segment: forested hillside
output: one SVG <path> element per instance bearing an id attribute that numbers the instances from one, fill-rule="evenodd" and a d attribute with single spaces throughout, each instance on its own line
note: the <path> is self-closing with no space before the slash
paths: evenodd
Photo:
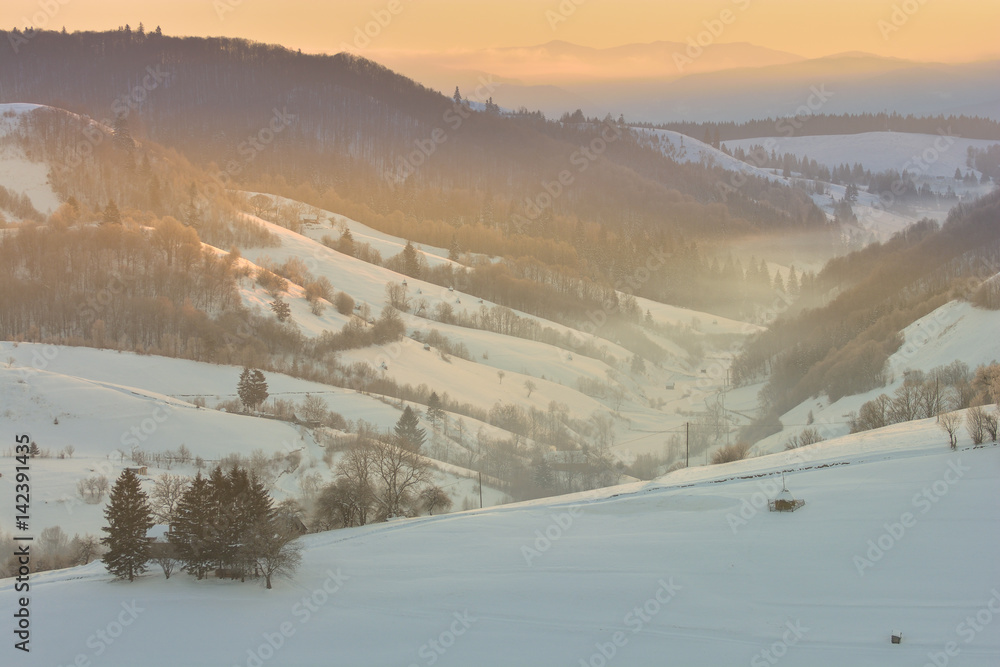
<path id="1" fill-rule="evenodd" d="M 723 198 L 718 184 L 728 179 L 726 172 L 706 164 L 679 164 L 636 139 L 628 128 L 611 118 L 561 124 L 525 110 L 508 114 L 475 110 L 489 90 L 467 91 L 461 103 L 431 91 L 372 62 L 349 55 L 313 56 L 237 39 L 171 38 L 158 33 L 121 30 L 101 33 L 37 32 L 0 73 L 0 102 L 27 101 L 50 104 L 85 115 L 169 147 L 207 169 L 218 184 L 285 195 L 323 208 L 334 208 L 385 231 L 444 248 L 457 239 L 461 250 L 517 258 L 546 265 L 562 284 L 582 278 L 606 285 L 625 284 L 647 248 L 677 257 L 657 278 L 626 290 L 680 304 L 737 313 L 744 302 L 706 289 L 712 256 L 724 253 L 728 244 L 775 229 L 786 233 L 830 231 L 825 216 L 803 190 L 753 177 Z M 85 136 L 62 136 L 63 148 L 79 163 L 91 149 Z M 189 199 L 194 199 L 212 184 L 194 180 Z M 148 180 L 141 154 L 134 155 L 140 178 Z"/>
<path id="2" fill-rule="evenodd" d="M 1000 193 L 995 192 L 972 204 L 956 206 L 942 227 L 928 220 L 897 235 L 885 244 L 876 244 L 832 261 L 816 276 L 815 293 L 834 296 L 825 306 L 801 309 L 809 300 L 801 301 L 795 312 L 777 320 L 773 326 L 751 338 L 732 366 L 737 385 L 767 380 L 760 396 L 768 432 L 778 431 L 777 416 L 810 397 L 825 393 L 832 402 L 845 395 L 864 392 L 886 384 L 885 362 L 902 344 L 901 329 L 954 298 L 969 298 L 985 306 L 996 306 L 994 282 L 986 282 L 1000 270 L 1000 238 L 996 232 L 1000 213 Z"/>

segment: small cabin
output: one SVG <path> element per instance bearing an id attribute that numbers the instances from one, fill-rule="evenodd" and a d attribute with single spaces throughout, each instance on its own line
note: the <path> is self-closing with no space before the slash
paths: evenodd
<path id="1" fill-rule="evenodd" d="M 142 466 L 132 466 L 125 468 L 138 476 L 148 476 L 148 467 L 144 465 Z"/>

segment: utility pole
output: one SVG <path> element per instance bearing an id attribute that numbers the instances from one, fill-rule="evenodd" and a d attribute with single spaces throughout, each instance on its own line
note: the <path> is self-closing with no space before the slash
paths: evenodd
<path id="1" fill-rule="evenodd" d="M 481 506 L 481 510 L 483 507 L 483 501 L 482 478 L 482 473 L 480 470 L 479 475 L 479 490 Z"/>
<path id="2" fill-rule="evenodd" d="M 686 432 L 686 467 L 689 467 L 689 422 L 685 422 Z"/>

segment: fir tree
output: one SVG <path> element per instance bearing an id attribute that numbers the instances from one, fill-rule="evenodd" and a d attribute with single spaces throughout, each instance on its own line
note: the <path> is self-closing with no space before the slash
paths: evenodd
<path id="1" fill-rule="evenodd" d="M 458 242 L 456 235 L 453 235 L 451 241 L 449 249 L 448 259 L 452 261 L 459 261 L 461 253 L 461 249 Z"/>
<path id="2" fill-rule="evenodd" d="M 114 200 L 110 200 L 103 212 L 103 222 L 107 224 L 121 224 L 121 217 L 120 212 Z"/>
<path id="3" fill-rule="evenodd" d="M 444 417 L 444 413 L 441 407 L 441 402 L 436 392 L 432 392 L 428 400 L 426 412 L 427 419 L 431 422 L 432 426 L 435 426 L 438 420 Z"/>
<path id="4" fill-rule="evenodd" d="M 414 246 L 408 241 L 402 253 L 403 261 L 403 273 L 414 278 L 419 278 L 421 271 L 419 256 Z"/>
<path id="5" fill-rule="evenodd" d="M 424 442 L 426 433 L 423 429 L 419 428 L 419 421 L 413 410 L 408 406 L 406 406 L 400 418 L 395 425 L 394 430 L 401 446 L 414 451 L 418 451 Z"/>
<path id="6" fill-rule="evenodd" d="M 291 316 L 290 305 L 279 297 L 277 297 L 274 302 L 271 303 L 270 308 L 275 314 L 278 321 L 283 323 L 289 320 Z"/>
<path id="7" fill-rule="evenodd" d="M 174 545 L 184 570 L 196 576 L 199 580 L 205 577 L 211 565 L 209 545 L 213 535 L 210 523 L 210 509 L 211 497 L 207 479 L 203 477 L 199 471 L 179 502 L 176 511 L 176 518 L 170 527 L 169 540 Z"/>
<path id="8" fill-rule="evenodd" d="M 109 534 L 100 541 L 109 548 L 102 559 L 107 569 L 118 578 L 134 581 L 135 577 L 146 570 L 146 564 L 149 558 L 149 543 L 147 539 L 147 532 L 153 525 L 152 514 L 146 493 L 142 491 L 139 479 L 133 471 L 126 469 L 122 473 L 111 490 L 109 504 L 104 513 L 108 525 L 101 530 Z"/>
<path id="9" fill-rule="evenodd" d="M 266 379 L 261 371 L 257 369 L 252 369 L 245 367 L 241 374 L 238 385 L 238 394 L 241 401 L 247 410 L 257 410 L 262 403 L 267 399 L 268 395 Z"/>
<path id="10" fill-rule="evenodd" d="M 344 254 L 354 257 L 356 252 L 354 240 L 349 228 L 345 227 L 337 243 L 337 250 Z"/>

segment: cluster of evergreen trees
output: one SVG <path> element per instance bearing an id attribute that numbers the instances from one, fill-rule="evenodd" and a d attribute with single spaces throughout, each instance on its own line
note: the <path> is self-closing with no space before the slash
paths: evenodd
<path id="1" fill-rule="evenodd" d="M 153 516 L 146 493 L 142 490 L 139 478 L 132 470 L 126 469 L 115 483 L 105 513 L 108 525 L 102 529 L 108 534 L 102 541 L 109 549 L 102 559 L 109 571 L 117 577 L 131 581 L 145 571 L 151 558 L 160 564 L 168 578 L 176 561 L 186 571 L 201 580 L 213 569 L 223 576 L 240 579 L 264 577 L 268 589 L 275 574 L 292 574 L 300 561 L 299 546 L 292 541 L 297 535 L 288 521 L 275 512 L 272 499 L 263 484 L 245 469 L 235 466 L 225 473 L 217 466 L 207 478 L 198 473 L 183 493 L 169 522 L 169 545 L 153 544 L 146 537 L 153 524 Z"/>
<path id="2" fill-rule="evenodd" d="M 789 124 L 779 125 L 781 118 L 756 119 L 743 122 L 675 122 L 646 126 L 680 132 L 697 139 L 707 136 L 723 141 L 739 139 L 774 136 L 776 126 L 794 129 L 794 136 L 853 134 L 884 131 L 929 134 L 937 134 L 943 127 L 958 137 L 980 139 L 1000 139 L 1000 122 L 990 118 L 960 115 L 917 116 L 912 114 L 904 116 L 896 112 L 890 113 L 873 113 L 845 114 L 812 114 L 803 120 L 800 127 L 791 128 Z"/>

